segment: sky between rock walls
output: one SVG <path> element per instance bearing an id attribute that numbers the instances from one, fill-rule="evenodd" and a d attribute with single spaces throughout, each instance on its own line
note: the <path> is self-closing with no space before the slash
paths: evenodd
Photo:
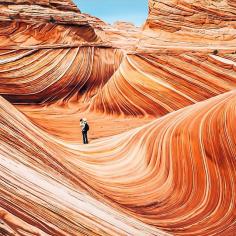
<path id="1" fill-rule="evenodd" d="M 74 1 L 82 12 L 90 14 L 99 18 L 111 24 L 117 21 L 126 21 L 131 22 L 138 26 L 141 26 L 145 21 L 147 17 L 148 13 L 148 0 L 74 0 Z"/>

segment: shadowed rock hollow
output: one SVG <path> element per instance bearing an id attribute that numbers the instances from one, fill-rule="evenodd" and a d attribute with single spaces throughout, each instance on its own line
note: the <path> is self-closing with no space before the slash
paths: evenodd
<path id="1" fill-rule="evenodd" d="M 213 235 L 235 235 L 236 227 L 235 208 L 236 176 L 235 172 L 236 140 L 235 130 L 236 110 L 236 71 L 235 22 L 236 4 L 232 1 L 175 1 L 149 0 L 149 16 L 142 29 L 125 22 L 118 22 L 114 25 L 109 25 L 97 18 L 80 12 L 72 1 L 0 1 L 0 194 L 0 235 L 192 235 L 206 236 Z M 80 117 L 86 117 L 90 123 L 89 145 L 82 145 L 79 123 Z"/>

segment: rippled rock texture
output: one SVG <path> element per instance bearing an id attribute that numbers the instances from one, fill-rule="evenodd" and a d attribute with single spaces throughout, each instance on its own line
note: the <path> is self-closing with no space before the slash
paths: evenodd
<path id="1" fill-rule="evenodd" d="M 192 48 L 204 50 L 213 48 L 218 49 L 227 49 L 225 48 L 233 49 L 236 41 L 236 10 L 234 1 L 226 0 L 193 0 L 189 1 L 185 0 L 149 0 L 149 16 L 146 22 L 144 34 L 143 45 L 146 49 L 151 48 L 162 47 L 166 48 L 173 47 L 181 49 L 185 48 L 189 49 Z"/>
<path id="2" fill-rule="evenodd" d="M 235 3 L 231 1 L 176 1 L 149 0 L 149 17 L 142 29 L 124 21 L 109 25 L 97 18 L 80 12 L 71 1 L 10 1 L 0 1 L 0 191 L 0 235 L 56 235 L 103 235 L 194 235 L 204 236 L 215 235 L 234 236 L 236 231 L 236 171 L 236 134 L 235 130 L 236 110 L 236 90 Z M 90 123 L 89 145 L 82 145 L 79 123 L 81 117 L 86 117 Z"/>

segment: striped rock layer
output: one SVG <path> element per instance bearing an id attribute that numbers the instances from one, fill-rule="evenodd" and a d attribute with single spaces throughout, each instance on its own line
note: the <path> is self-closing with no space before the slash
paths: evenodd
<path id="1" fill-rule="evenodd" d="M 233 236 L 236 231 L 236 171 L 236 136 L 235 131 L 236 109 L 236 74 L 235 19 L 236 3 L 232 1 L 205 1 L 149 0 L 149 15 L 144 27 L 140 29 L 129 23 L 119 22 L 112 26 L 95 17 L 80 12 L 72 1 L 38 0 L 12 1 L 0 1 L 0 235 L 53 235 L 57 236 L 98 235 L 177 235 L 196 236 L 222 235 Z M 89 145 L 82 145 L 79 122 L 82 117 L 86 117 L 90 123 Z"/>
<path id="2" fill-rule="evenodd" d="M 236 14 L 235 1 L 225 0 L 221 0 L 217 1 L 213 0 L 193 0 L 189 1 L 185 0 L 149 0 L 149 15 L 145 25 L 145 30 L 143 34 L 143 38 L 141 48 L 149 49 L 174 47 L 180 49 L 186 48 L 189 49 L 205 50 L 214 49 L 218 50 L 221 49 L 234 49 L 236 37 L 236 22 L 235 24 Z"/>

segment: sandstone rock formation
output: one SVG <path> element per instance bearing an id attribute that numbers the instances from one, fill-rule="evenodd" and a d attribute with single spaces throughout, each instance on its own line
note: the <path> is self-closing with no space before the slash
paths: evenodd
<path id="1" fill-rule="evenodd" d="M 0 229 L 0 235 L 149 235 L 194 235 L 204 236 L 215 235 L 234 236 L 236 229 L 235 167 L 236 145 L 235 123 L 236 117 L 236 71 L 235 20 L 236 4 L 232 1 L 197 0 L 193 1 L 161 0 L 149 0 L 149 16 L 142 30 L 125 21 L 110 25 L 93 16 L 80 12 L 72 1 L 38 0 L 0 1 Z M 81 117 L 87 117 L 91 128 L 89 134 L 90 144 L 85 146 L 81 144 L 79 121 Z"/>
<path id="2" fill-rule="evenodd" d="M 70 0 L 64 0 L 60 1 L 54 0 L 16 0 L 8 0 L 4 1 L 0 0 L 0 4 L 10 6 L 18 6 L 22 7 L 18 9 L 23 9 L 22 5 L 23 6 L 26 8 L 37 5 L 46 8 L 56 9 L 66 11 L 71 11 L 80 12 L 76 5 Z"/>
<path id="3" fill-rule="evenodd" d="M 234 54 L 210 55 L 199 52 L 200 53 L 183 53 L 169 54 L 163 53 L 141 55 L 127 55 L 122 62 L 119 68 L 116 72 L 102 89 L 91 101 L 89 110 L 93 111 L 111 114 L 140 115 L 152 116 L 157 117 L 209 98 L 236 88 L 236 75 L 234 66 L 236 58 Z M 127 91 L 132 91 L 133 96 L 128 96 Z"/>
<path id="4" fill-rule="evenodd" d="M 74 12 L 75 8 L 71 8 L 69 2 L 68 5 L 61 5 L 57 3 L 46 2 L 44 6 L 43 4 L 35 5 L 34 3 L 28 4 L 24 2 L 24 5 L 13 4 L 7 3 L 0 5 L 0 11 L 1 13 L 0 18 L 1 22 L 0 29 L 1 34 L 0 37 L 1 41 L 0 45 L 2 49 L 6 48 L 7 49 L 29 48 L 35 46 L 34 48 L 39 48 L 46 45 L 51 47 L 68 46 L 72 47 L 74 45 L 78 46 L 84 43 L 91 42 L 89 43 L 101 41 L 97 34 L 88 22 L 85 16 L 81 15 L 79 11 Z M 61 8 L 69 9 L 62 12 Z M 51 4 L 57 6 L 57 8 L 51 6 Z"/>
<path id="5" fill-rule="evenodd" d="M 180 49 L 195 49 L 199 50 L 226 49 L 234 49 L 236 38 L 236 26 L 235 21 L 236 17 L 235 12 L 235 6 L 234 1 L 224 0 L 214 1 L 216 0 L 194 0 L 190 1 L 184 0 L 149 0 L 149 16 L 145 26 L 144 37 L 142 41 L 142 47 L 146 48 L 165 48 L 174 47 Z"/>

